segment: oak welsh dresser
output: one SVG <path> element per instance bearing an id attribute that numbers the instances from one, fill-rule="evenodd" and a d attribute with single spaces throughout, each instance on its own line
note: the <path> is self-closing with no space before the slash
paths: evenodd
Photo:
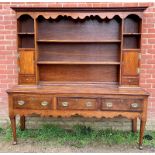
<path id="1" fill-rule="evenodd" d="M 132 128 L 133 132 L 137 132 L 137 119 L 140 118 L 140 127 L 139 148 L 142 149 L 142 144 L 147 115 L 147 104 L 149 94 L 142 89 L 139 85 L 141 53 L 141 37 L 143 17 L 143 13 L 146 7 L 136 7 L 84 8 L 51 8 L 13 7 L 12 9 L 16 11 L 17 23 L 17 42 L 18 50 L 17 54 L 18 64 L 18 85 L 7 91 L 9 99 L 9 115 L 13 132 L 13 143 L 16 144 L 16 115 L 20 116 L 21 129 L 25 130 L 25 117 L 33 114 L 37 114 L 41 116 L 66 117 L 77 115 L 85 117 L 108 118 L 112 118 L 120 116 L 125 117 L 132 120 Z"/>

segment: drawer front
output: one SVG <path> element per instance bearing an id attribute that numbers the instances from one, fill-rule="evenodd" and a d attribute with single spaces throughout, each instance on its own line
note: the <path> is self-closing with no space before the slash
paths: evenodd
<path id="1" fill-rule="evenodd" d="M 36 81 L 35 76 L 25 76 L 27 75 L 24 76 L 20 75 L 19 78 L 19 84 L 34 84 Z"/>
<path id="2" fill-rule="evenodd" d="M 125 85 L 138 85 L 139 84 L 139 80 L 138 77 L 136 78 L 122 78 L 122 84 Z"/>
<path id="3" fill-rule="evenodd" d="M 19 96 L 14 96 L 13 99 L 13 107 L 16 109 L 27 109 L 38 110 L 42 109 L 44 110 L 48 109 L 52 109 L 52 97 L 48 96 L 44 95 L 46 96 L 40 96 L 42 95 L 36 96 L 34 96 L 30 95 L 32 96 L 24 95 L 17 95 Z"/>
<path id="4" fill-rule="evenodd" d="M 101 108 L 102 110 L 106 110 L 121 111 L 142 111 L 143 107 L 143 100 L 141 99 L 113 99 L 109 98 L 107 99 L 102 99 Z"/>
<path id="5" fill-rule="evenodd" d="M 66 110 L 64 109 L 71 110 L 96 110 L 97 108 L 97 100 L 93 98 L 79 98 L 69 97 L 71 98 L 67 97 L 58 97 L 57 102 L 57 109 L 60 110 Z"/>

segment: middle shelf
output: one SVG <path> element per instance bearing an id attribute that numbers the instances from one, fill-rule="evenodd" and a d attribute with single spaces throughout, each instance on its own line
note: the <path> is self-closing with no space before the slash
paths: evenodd
<path id="1" fill-rule="evenodd" d="M 113 61 L 109 62 L 111 61 L 103 62 L 94 62 L 90 61 L 88 62 L 74 61 L 37 61 L 37 64 L 69 64 L 67 65 L 72 64 L 92 64 L 90 65 L 94 64 L 98 65 L 96 64 L 103 65 L 101 64 L 106 65 L 120 65 L 120 62 L 111 62 Z"/>

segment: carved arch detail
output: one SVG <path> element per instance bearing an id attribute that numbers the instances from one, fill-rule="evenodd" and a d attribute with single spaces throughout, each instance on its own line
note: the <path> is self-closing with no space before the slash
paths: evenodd
<path id="1" fill-rule="evenodd" d="M 133 17 L 136 17 L 138 19 L 142 19 L 142 17 L 137 15 L 137 14 L 132 13 L 128 15 L 125 17 L 125 19 Z"/>
<path id="2" fill-rule="evenodd" d="M 22 14 L 18 14 L 17 17 L 18 21 L 22 16 L 28 16 L 32 18 L 33 20 L 34 18 L 34 16 L 30 13 L 24 13 Z"/>

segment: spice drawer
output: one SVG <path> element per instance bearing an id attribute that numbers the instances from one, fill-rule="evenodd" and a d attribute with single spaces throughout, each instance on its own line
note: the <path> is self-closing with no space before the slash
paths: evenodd
<path id="1" fill-rule="evenodd" d="M 106 98 L 102 99 L 101 104 L 101 110 L 107 110 L 122 111 L 142 111 L 143 107 L 143 100 L 141 99 L 115 99 L 111 98 L 105 99 Z"/>
<path id="2" fill-rule="evenodd" d="M 124 78 L 123 76 L 122 80 L 122 84 L 125 85 L 138 85 L 139 83 L 139 79 L 135 77 L 136 78 Z"/>
<path id="3" fill-rule="evenodd" d="M 39 96 L 35 95 L 36 96 L 32 95 L 16 95 L 18 96 L 14 96 L 13 99 L 13 108 L 16 109 L 30 109 L 39 110 L 43 109 L 44 110 L 48 109 L 52 109 L 53 105 L 52 102 L 52 98 L 51 96 L 43 95 L 37 95 Z"/>
<path id="4" fill-rule="evenodd" d="M 97 99 L 93 98 L 83 98 L 67 97 L 58 97 L 57 100 L 57 109 L 60 110 L 66 110 L 64 109 L 69 110 L 96 110 L 97 108 Z"/>
<path id="5" fill-rule="evenodd" d="M 20 76 L 19 80 L 19 84 L 33 84 L 37 81 L 36 80 L 35 76 L 31 75 L 20 75 L 19 78 Z"/>

